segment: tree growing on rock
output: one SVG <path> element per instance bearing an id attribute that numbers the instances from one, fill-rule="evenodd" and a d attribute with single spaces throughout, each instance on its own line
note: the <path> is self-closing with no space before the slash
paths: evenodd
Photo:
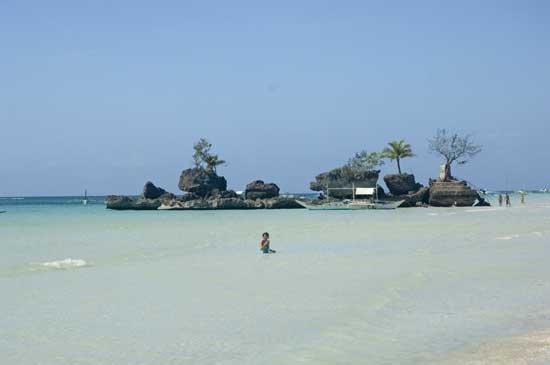
<path id="1" fill-rule="evenodd" d="M 392 160 L 396 160 L 398 169 L 398 173 L 402 175 L 400 163 L 401 159 L 409 157 L 413 157 L 415 156 L 413 152 L 410 144 L 405 143 L 404 139 L 399 141 L 392 141 L 388 143 L 389 147 L 384 148 L 382 152 L 383 157 Z"/>
<path id="2" fill-rule="evenodd" d="M 384 164 L 382 153 L 374 152 L 369 153 L 364 150 L 363 151 L 356 153 L 354 157 L 348 160 L 348 162 L 345 166 L 356 172 L 369 171 L 374 171 L 378 167 Z"/>
<path id="3" fill-rule="evenodd" d="M 212 145 L 206 138 L 202 138 L 197 142 L 193 146 L 195 152 L 193 154 L 193 160 L 196 168 L 206 169 L 208 171 L 216 172 L 217 166 L 227 163 L 223 160 L 216 154 L 211 154 L 210 152 Z"/>
<path id="4" fill-rule="evenodd" d="M 444 129 L 438 129 L 436 134 L 433 138 L 429 140 L 429 147 L 430 151 L 444 158 L 445 164 L 445 169 L 443 179 L 443 181 L 448 181 L 452 179 L 451 166 L 454 162 L 460 165 L 466 163 L 479 153 L 482 149 L 480 145 L 475 144 L 472 140 L 470 135 L 461 135 L 457 133 L 451 133 Z"/>
<path id="5" fill-rule="evenodd" d="M 329 171 L 321 173 L 316 176 L 314 181 L 310 183 L 310 189 L 316 191 L 324 191 L 325 194 L 328 194 L 328 188 L 340 188 L 331 191 L 330 196 L 332 198 L 346 199 L 351 198 L 353 194 L 350 188 L 354 185 L 357 187 L 375 187 L 379 176 L 379 169 L 376 168 L 381 166 L 384 162 L 380 153 L 376 152 L 369 153 L 364 150 L 355 154 L 355 156 L 349 159 L 347 163 L 340 167 L 335 168 Z"/>
<path id="6" fill-rule="evenodd" d="M 220 159 L 218 155 L 216 154 L 210 154 L 205 157 L 205 162 L 207 171 L 212 171 L 216 173 L 217 167 L 226 163 L 225 160 Z"/>

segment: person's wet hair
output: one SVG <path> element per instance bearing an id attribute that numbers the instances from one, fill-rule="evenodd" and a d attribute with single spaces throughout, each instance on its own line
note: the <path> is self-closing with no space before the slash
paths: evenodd
<path id="1" fill-rule="evenodd" d="M 269 233 L 267 232 L 265 232 L 261 235 L 264 237 L 265 236 L 269 237 Z"/>

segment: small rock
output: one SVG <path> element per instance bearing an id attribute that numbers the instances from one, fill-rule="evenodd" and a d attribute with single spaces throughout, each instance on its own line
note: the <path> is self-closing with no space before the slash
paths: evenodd
<path id="1" fill-rule="evenodd" d="M 395 196 L 405 195 L 414 192 L 418 191 L 423 185 L 416 183 L 414 174 L 389 174 L 384 176 L 384 180 L 391 194 Z"/>
<path id="2" fill-rule="evenodd" d="M 152 182 L 148 181 L 144 186 L 142 194 L 143 199 L 156 199 L 160 197 L 167 192 L 163 189 L 154 185 Z"/>
<path id="3" fill-rule="evenodd" d="M 272 183 L 265 183 L 261 180 L 257 180 L 247 184 L 245 192 L 245 198 L 253 200 L 260 199 L 274 198 L 279 196 L 279 188 L 276 184 Z"/>

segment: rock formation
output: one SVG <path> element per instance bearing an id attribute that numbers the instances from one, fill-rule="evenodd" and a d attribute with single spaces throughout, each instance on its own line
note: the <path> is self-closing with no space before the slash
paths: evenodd
<path id="1" fill-rule="evenodd" d="M 272 183 L 265 183 L 261 180 L 256 180 L 246 185 L 245 196 L 246 199 L 256 200 L 257 199 L 265 199 L 277 197 L 279 196 L 279 188 L 276 184 Z"/>
<path id="2" fill-rule="evenodd" d="M 352 190 L 352 186 L 358 187 L 376 187 L 379 175 L 379 170 L 369 171 L 354 171 L 348 167 L 340 167 L 332 170 L 328 172 L 322 173 L 316 176 L 315 181 L 310 183 L 310 189 L 314 191 L 323 191 L 326 196 L 327 192 L 327 186 L 331 188 L 351 188 L 344 190 L 331 190 L 329 195 L 331 198 L 344 199 L 351 199 L 353 194 Z"/>
<path id="3" fill-rule="evenodd" d="M 191 169 L 183 171 L 180 180 L 180 188 L 188 192 L 181 196 L 177 196 L 157 187 L 151 181 L 145 184 L 142 196 L 138 197 L 120 196 L 108 196 L 106 200 L 107 209 L 120 210 L 155 210 L 159 209 L 182 210 L 231 209 L 303 209 L 293 198 L 279 197 L 279 189 L 277 185 L 272 183 L 267 184 L 260 180 L 255 181 L 247 185 L 247 190 L 244 197 L 239 196 L 234 190 L 226 190 L 226 183 L 224 178 L 200 169 Z"/>
<path id="4" fill-rule="evenodd" d="M 259 199 L 227 198 L 200 199 L 189 201 L 171 208 L 176 210 L 180 209 L 185 210 L 208 209 L 218 209 L 222 210 L 227 209 L 299 209 L 303 208 L 293 198 L 275 197 L 277 198 Z"/>
<path id="5" fill-rule="evenodd" d="M 108 209 L 121 210 L 155 210 L 159 208 L 162 203 L 160 199 L 149 199 L 129 197 L 125 196 L 111 195 L 106 198 L 106 205 Z"/>
<path id="6" fill-rule="evenodd" d="M 154 185 L 152 182 L 148 181 L 144 186 L 142 194 L 142 198 L 147 199 L 156 199 L 160 197 L 167 192 L 163 189 Z"/>
<path id="7" fill-rule="evenodd" d="M 389 174 L 384 176 L 384 180 L 387 186 L 390 193 L 395 196 L 404 195 L 408 194 L 412 192 L 417 192 L 423 185 L 416 183 L 414 174 L 404 174 Z"/>
<path id="8" fill-rule="evenodd" d="M 222 176 L 218 176 L 215 172 L 201 168 L 190 168 L 182 171 L 180 177 L 178 186 L 182 191 L 194 194 L 201 197 L 205 197 L 214 190 L 220 191 L 225 191 L 227 188 L 227 180 Z"/>
<path id="9" fill-rule="evenodd" d="M 221 198 L 223 197 L 200 198 L 188 200 L 178 197 L 177 199 L 168 201 L 161 198 L 157 199 L 146 199 L 124 196 L 109 196 L 106 200 L 106 205 L 108 209 L 119 210 L 155 210 L 159 209 L 168 210 L 206 210 L 215 209 L 219 210 L 242 209 L 303 209 L 293 198 L 279 197 L 264 199 L 245 199 L 238 197 Z"/>
<path id="10" fill-rule="evenodd" d="M 472 206 L 479 198 L 478 192 L 467 186 L 466 182 L 462 181 L 431 181 L 429 203 L 432 206 L 446 207 L 455 206 Z"/>
<path id="11" fill-rule="evenodd" d="M 180 197 L 170 193 L 148 181 L 145 185 L 141 197 L 135 197 L 112 195 L 106 198 L 107 209 L 122 210 L 153 210 L 162 209 L 185 210 L 216 209 L 302 209 L 295 199 L 279 196 L 279 187 L 275 184 L 257 180 L 247 184 L 244 195 L 240 196 L 231 190 L 227 190 L 227 180 L 209 169 L 198 167 L 181 171 L 178 187 L 186 193 Z M 463 181 L 448 181 L 430 180 L 430 188 L 417 184 L 413 174 L 396 174 L 386 175 L 384 179 L 390 191 L 390 196 L 386 197 L 384 191 L 377 183 L 380 171 L 355 169 L 347 165 L 327 172 L 319 174 L 310 185 L 311 190 L 324 192 L 327 196 L 327 186 L 331 189 L 328 199 L 349 199 L 353 197 L 352 187 L 359 188 L 363 187 L 367 188 L 378 187 L 378 199 L 404 200 L 403 207 L 427 205 L 447 207 L 452 206 L 471 206 L 477 201 L 478 206 L 489 204 Z M 321 204 L 326 200 L 313 200 Z"/>
<path id="12" fill-rule="evenodd" d="M 429 198 L 429 188 L 423 186 L 415 181 L 415 178 L 413 174 L 389 174 L 383 177 L 390 193 L 389 200 L 404 200 L 400 207 L 411 207 L 420 206 L 428 204 Z"/>
<path id="13" fill-rule="evenodd" d="M 423 206 L 429 204 L 430 189 L 427 187 L 422 187 L 417 191 L 405 195 L 395 196 L 390 200 L 405 200 L 399 207 L 410 207 Z"/>

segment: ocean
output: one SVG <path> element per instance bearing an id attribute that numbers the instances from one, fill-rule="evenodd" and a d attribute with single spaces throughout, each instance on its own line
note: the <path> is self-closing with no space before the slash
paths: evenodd
<path id="1" fill-rule="evenodd" d="M 79 197 L 43 198 L 0 198 L 0 256 L 0 364 L 435 364 L 493 364 L 544 363 L 550 361 L 550 194 L 530 193 L 522 206 L 517 195 L 512 195 L 512 208 L 413 208 L 390 211 L 323 211 L 287 210 L 225 211 L 106 211 L 102 197 L 91 197 L 90 205 L 82 206 Z M 262 232 L 269 231 L 276 254 L 262 255 L 258 249 Z"/>

